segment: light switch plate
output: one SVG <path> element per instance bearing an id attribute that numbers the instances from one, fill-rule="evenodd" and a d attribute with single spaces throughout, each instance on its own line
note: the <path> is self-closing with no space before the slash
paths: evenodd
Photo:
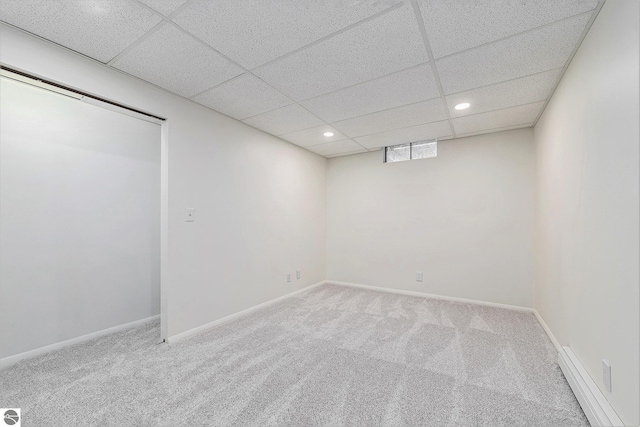
<path id="1" fill-rule="evenodd" d="M 296 279 L 300 279 L 301 277 L 301 269 L 297 269 L 296 272 Z"/>
<path id="2" fill-rule="evenodd" d="M 423 281 L 423 273 L 421 272 L 416 272 L 416 281 L 421 282 Z"/>
<path id="3" fill-rule="evenodd" d="M 185 215 L 186 215 L 185 220 L 187 222 L 195 222 L 195 208 L 186 208 Z"/>

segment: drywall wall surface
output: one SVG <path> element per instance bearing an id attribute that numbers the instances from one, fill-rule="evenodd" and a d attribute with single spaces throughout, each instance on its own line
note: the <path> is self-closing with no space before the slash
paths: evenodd
<path id="1" fill-rule="evenodd" d="M 577 52 L 535 128 L 537 208 L 536 215 L 536 308 L 562 345 L 570 346 L 626 425 L 639 425 L 639 280 L 639 127 L 639 4 L 635 1 L 607 1 Z M 612 365 L 612 392 L 606 391 L 602 379 L 602 358 Z"/>
<path id="2" fill-rule="evenodd" d="M 325 225 L 326 159 L 147 83 L 65 49 L 0 23 L 0 61 L 4 64 L 166 118 L 162 131 L 165 147 L 161 161 L 168 174 L 168 182 L 163 183 L 162 206 L 167 216 L 167 229 L 163 230 L 164 262 L 162 276 L 162 308 L 165 336 L 170 337 L 323 280 L 325 276 Z M 195 208 L 195 222 L 185 222 L 185 208 Z M 301 280 L 295 279 L 295 268 L 302 269 Z M 293 273 L 292 282 L 286 283 L 287 272 Z"/>
<path id="3" fill-rule="evenodd" d="M 0 358 L 21 353 L 159 314 L 160 308 L 160 126 L 85 103 L 81 101 L 2 77 L 0 84 L 0 298 L 3 302 L 0 317 Z"/>
<path id="4" fill-rule="evenodd" d="M 533 263 L 532 259 L 533 195 L 533 137 L 531 128 L 439 142 L 437 158 L 383 164 L 381 151 L 330 159 L 328 168 L 327 237 L 327 279 L 390 288 L 529 307 L 533 307 Z M 423 282 L 416 281 L 415 273 L 423 272 Z"/>

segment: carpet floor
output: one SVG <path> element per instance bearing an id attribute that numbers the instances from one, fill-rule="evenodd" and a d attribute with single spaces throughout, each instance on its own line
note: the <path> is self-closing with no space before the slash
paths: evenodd
<path id="1" fill-rule="evenodd" d="M 408 426 L 589 426 L 556 361 L 558 355 L 536 318 L 530 313 L 329 285 L 323 285 L 174 344 L 159 344 L 159 322 L 154 322 L 26 360 L 0 371 L 0 407 L 21 407 L 23 426 L 79 426 L 102 425 L 124 426 L 271 425 L 306 426 L 323 425 Z"/>

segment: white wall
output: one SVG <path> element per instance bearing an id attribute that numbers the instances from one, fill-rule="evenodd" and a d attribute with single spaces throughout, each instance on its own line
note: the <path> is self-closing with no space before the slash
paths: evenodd
<path id="1" fill-rule="evenodd" d="M 437 158 L 383 164 L 381 151 L 330 159 L 328 171 L 328 196 L 327 279 L 529 307 L 533 307 L 533 253 L 532 243 L 533 213 L 533 137 L 531 128 L 439 142 Z M 415 271 L 424 272 L 424 283 L 415 282 Z"/>
<path id="2" fill-rule="evenodd" d="M 0 263 L 0 298 L 3 302 L 0 312 L 0 358 L 28 351 L 159 314 L 160 308 L 160 126 L 111 111 L 3 77 L 0 81 Z"/>
<path id="3" fill-rule="evenodd" d="M 163 131 L 166 147 L 162 161 L 168 172 L 168 184 L 163 195 L 163 206 L 168 217 L 164 245 L 166 249 L 162 283 L 164 329 L 169 337 L 323 280 L 325 275 L 325 213 L 326 159 L 187 100 L 50 43 L 0 24 L 0 61 L 4 64 L 167 118 Z M 185 207 L 196 208 L 196 223 L 184 223 Z M 286 272 L 294 272 L 296 268 L 302 268 L 302 279 L 286 283 Z"/>
<path id="4" fill-rule="evenodd" d="M 639 9 L 637 1 L 607 1 L 579 49 L 535 129 L 537 181 L 537 249 L 536 308 L 562 345 L 570 346 L 625 423 L 636 426 L 640 423 L 639 404 L 639 256 L 639 86 Z M 606 359 L 612 366 L 612 392 L 605 391 L 602 381 L 601 359 Z"/>

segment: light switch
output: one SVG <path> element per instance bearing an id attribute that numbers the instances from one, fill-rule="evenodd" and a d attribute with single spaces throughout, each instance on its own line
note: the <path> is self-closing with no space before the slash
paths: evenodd
<path id="1" fill-rule="evenodd" d="M 421 272 L 416 272 L 416 281 L 421 282 L 423 281 L 423 273 Z"/>
<path id="2" fill-rule="evenodd" d="M 185 221 L 188 222 L 195 222 L 195 208 L 186 208 L 186 214 Z"/>

